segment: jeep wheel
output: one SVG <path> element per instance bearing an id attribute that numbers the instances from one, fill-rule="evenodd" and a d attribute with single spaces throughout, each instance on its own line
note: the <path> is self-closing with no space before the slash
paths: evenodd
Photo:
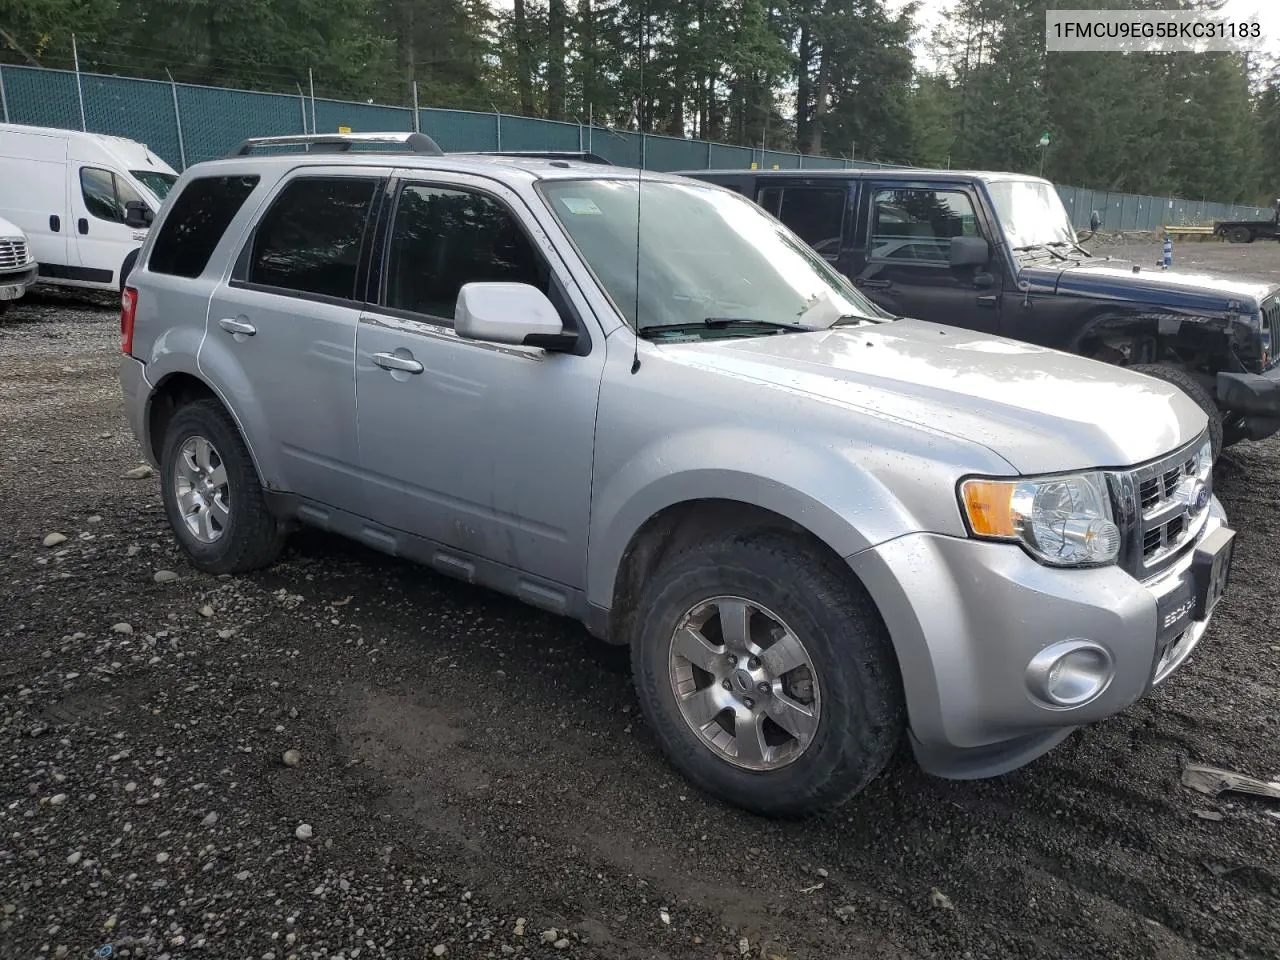
<path id="1" fill-rule="evenodd" d="M 285 539 L 285 531 L 265 505 L 262 485 L 238 430 L 224 408 L 216 400 L 201 400 L 178 409 L 168 425 L 161 460 L 162 495 L 166 512 L 177 539 L 195 567 L 209 573 L 240 573 L 269 565 L 278 556 Z"/>
<path id="2" fill-rule="evenodd" d="M 1248 243 L 1253 242 L 1254 238 L 1253 232 L 1248 227 L 1233 227 L 1228 231 L 1227 236 L 1228 241 L 1232 243 Z"/>
<path id="3" fill-rule="evenodd" d="M 888 634 L 870 598 L 850 577 L 789 536 L 755 529 L 690 548 L 663 563 L 649 581 L 641 599 L 632 646 L 633 671 L 643 713 L 670 762 L 695 785 L 722 800 L 763 815 L 794 818 L 838 806 L 863 789 L 890 761 L 905 724 L 901 682 Z"/>
<path id="4" fill-rule="evenodd" d="M 1210 392 L 1193 376 L 1180 368 L 1157 365 L 1133 365 L 1129 369 L 1164 381 L 1178 387 L 1192 399 L 1208 416 L 1212 455 L 1215 463 L 1223 447 L 1224 431 L 1224 416 Z"/>

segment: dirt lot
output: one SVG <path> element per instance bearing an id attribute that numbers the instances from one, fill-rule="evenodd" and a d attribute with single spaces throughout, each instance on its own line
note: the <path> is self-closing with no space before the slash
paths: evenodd
<path id="1" fill-rule="evenodd" d="M 696 795 L 666 767 L 638 716 L 623 652 L 602 648 L 574 625 L 317 533 L 297 537 L 280 566 L 244 579 L 207 578 L 183 564 L 164 522 L 156 478 L 125 479 L 141 460 L 118 403 L 115 313 L 44 296 L 9 312 L 0 325 L 0 957 L 83 957 L 111 942 L 116 956 L 355 957 L 785 958 L 792 960 L 891 958 L 1280 957 L 1280 803 L 1231 795 L 1215 802 L 1178 785 L 1186 760 L 1280 777 L 1280 523 L 1277 519 L 1280 442 L 1235 447 L 1220 470 L 1219 488 L 1240 538 L 1234 585 L 1200 651 L 1162 690 L 1114 720 L 1081 732 L 1034 766 L 998 780 L 957 784 L 923 777 L 906 758 L 841 814 L 799 825 L 762 822 Z M 1280 244 L 1231 247 L 1181 244 L 1179 265 L 1204 260 L 1266 276 L 1280 274 Z"/>

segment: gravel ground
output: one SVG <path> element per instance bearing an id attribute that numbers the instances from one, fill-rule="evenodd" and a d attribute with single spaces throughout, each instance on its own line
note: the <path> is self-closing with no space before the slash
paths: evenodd
<path id="1" fill-rule="evenodd" d="M 109 308 L 34 296 L 0 320 L 0 957 L 85 957 L 109 942 L 118 956 L 343 957 L 812 958 L 1280 958 L 1280 803 L 1232 794 L 1214 801 L 1178 785 L 1183 762 L 1203 762 L 1266 778 L 1280 775 L 1278 442 L 1244 445 L 1227 454 L 1218 484 L 1240 538 L 1234 584 L 1199 652 L 1163 689 L 1113 720 L 1081 732 L 1035 765 L 1000 779 L 959 784 L 924 777 L 905 756 L 847 810 L 806 824 L 764 822 L 702 798 L 667 768 L 637 714 L 624 652 L 602 647 L 573 624 L 320 534 L 298 535 L 280 564 L 255 576 L 219 580 L 184 564 L 165 525 L 156 478 L 126 478 L 142 461 L 121 411 L 115 375 L 116 318 Z M 1280 245 L 1217 249 L 1274 276 Z"/>

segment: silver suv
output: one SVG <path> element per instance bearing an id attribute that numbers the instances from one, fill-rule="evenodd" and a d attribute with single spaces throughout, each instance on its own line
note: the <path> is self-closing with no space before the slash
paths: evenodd
<path id="1" fill-rule="evenodd" d="M 264 140 L 185 172 L 162 208 L 123 294 L 121 383 L 135 434 L 161 474 L 167 517 L 194 567 L 216 574 L 270 565 L 293 524 L 312 524 L 578 620 L 607 642 L 629 645 L 642 711 L 671 763 L 710 794 L 766 815 L 799 815 L 843 803 L 883 770 L 905 733 L 925 770 L 955 779 L 997 775 L 1034 760 L 1083 725 L 1121 711 L 1171 674 L 1201 639 L 1226 582 L 1234 536 L 1212 491 L 1206 414 L 1173 385 L 1064 353 L 882 313 L 794 235 L 749 200 L 714 185 L 569 159 L 445 154 L 425 136 L 299 137 L 304 153 Z"/>

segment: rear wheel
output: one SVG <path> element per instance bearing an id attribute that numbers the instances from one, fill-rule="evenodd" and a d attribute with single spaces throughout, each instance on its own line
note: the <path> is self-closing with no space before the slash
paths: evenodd
<path id="1" fill-rule="evenodd" d="M 1232 243 L 1248 243 L 1253 242 L 1254 238 L 1253 232 L 1248 227 L 1232 227 L 1227 234 L 1227 239 Z"/>
<path id="2" fill-rule="evenodd" d="M 896 658 L 877 609 L 859 585 L 799 541 L 777 532 L 757 530 L 727 536 L 689 549 L 664 562 L 649 581 L 641 601 L 632 646 L 633 671 L 644 715 L 670 762 L 693 783 L 719 799 L 765 816 L 801 816 L 838 806 L 863 789 L 890 761 L 904 726 L 904 708 Z"/>
<path id="3" fill-rule="evenodd" d="M 1180 368 L 1158 365 L 1133 365 L 1129 369 L 1164 381 L 1178 387 L 1192 399 L 1207 414 L 1209 421 L 1209 432 L 1213 457 L 1216 462 L 1224 444 L 1224 416 L 1211 393 L 1191 374 Z"/>
<path id="4" fill-rule="evenodd" d="M 229 414 L 216 400 L 206 399 L 181 407 L 171 418 L 164 439 L 161 468 L 163 502 L 171 526 L 179 542 L 195 567 L 209 573 L 241 573 L 267 566 L 280 554 L 287 532 L 266 507 L 263 488 L 244 441 Z"/>

